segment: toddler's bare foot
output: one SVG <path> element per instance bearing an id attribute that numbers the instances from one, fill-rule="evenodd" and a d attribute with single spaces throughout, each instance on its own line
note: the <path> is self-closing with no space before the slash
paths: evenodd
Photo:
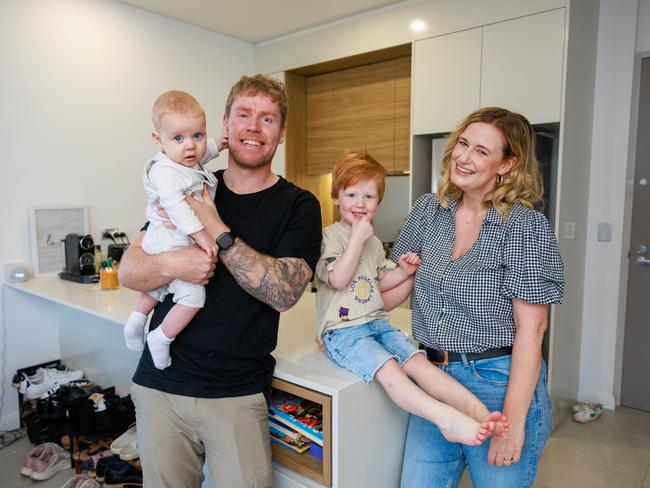
<path id="1" fill-rule="evenodd" d="M 484 417 L 481 421 L 481 426 L 487 429 L 490 435 L 494 435 L 502 437 L 505 437 L 506 433 L 508 432 L 509 426 L 506 416 L 500 412 L 496 411 L 490 413 Z"/>
<path id="2" fill-rule="evenodd" d="M 447 418 L 445 422 L 442 422 L 438 425 L 444 437 L 451 442 L 455 442 L 471 446 L 478 446 L 491 435 L 490 430 L 482 424 L 453 408 L 449 407 Z"/>

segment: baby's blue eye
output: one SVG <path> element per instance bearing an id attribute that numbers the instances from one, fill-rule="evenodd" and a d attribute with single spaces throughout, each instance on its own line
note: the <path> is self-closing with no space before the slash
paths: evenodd
<path id="1" fill-rule="evenodd" d="M 198 132 L 194 134 L 194 139 L 197 140 L 197 141 L 202 139 L 203 138 L 203 134 L 200 132 Z"/>
<path id="2" fill-rule="evenodd" d="M 179 135 L 175 135 L 177 136 L 174 136 L 174 141 L 178 142 L 182 142 L 183 140 L 183 136 Z"/>

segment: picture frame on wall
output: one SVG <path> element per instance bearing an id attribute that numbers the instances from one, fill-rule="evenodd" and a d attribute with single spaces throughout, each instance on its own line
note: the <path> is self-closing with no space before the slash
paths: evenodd
<path id="1" fill-rule="evenodd" d="M 61 271 L 65 267 L 64 241 L 66 236 L 71 233 L 85 235 L 89 234 L 89 212 L 87 206 L 71 207 L 32 208 L 30 221 L 32 257 L 35 276 L 44 275 L 53 275 Z"/>

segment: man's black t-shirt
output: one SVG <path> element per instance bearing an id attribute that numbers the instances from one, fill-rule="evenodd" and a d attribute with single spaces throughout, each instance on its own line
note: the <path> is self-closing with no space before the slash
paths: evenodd
<path id="1" fill-rule="evenodd" d="M 279 313 L 250 295 L 239 286 L 224 265 L 218 262 L 213 277 L 206 286 L 206 303 L 186 328 L 179 334 L 171 345 L 172 366 L 161 371 L 155 368 L 147 348 L 142 355 L 132 381 L 139 385 L 178 395 L 206 398 L 241 396 L 266 391 L 270 386 L 275 361 L 270 353 L 276 348 Z M 321 240 L 320 205 L 314 196 L 281 178 L 272 186 L 258 193 L 239 195 L 230 191 L 223 181 L 223 170 L 216 174 L 218 181 L 215 202 L 221 218 L 231 229 L 233 234 L 258 251 L 276 258 L 293 257 L 304 259 L 313 271 L 319 257 Z M 168 296 L 155 309 L 150 328 L 156 328 L 173 305 L 172 297 Z"/>

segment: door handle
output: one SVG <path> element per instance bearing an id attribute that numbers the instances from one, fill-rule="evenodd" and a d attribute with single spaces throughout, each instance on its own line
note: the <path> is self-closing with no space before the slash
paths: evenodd
<path id="1" fill-rule="evenodd" d="M 646 259 L 646 258 L 642 256 L 638 256 L 635 260 L 636 264 L 643 265 L 650 265 L 650 259 Z"/>

